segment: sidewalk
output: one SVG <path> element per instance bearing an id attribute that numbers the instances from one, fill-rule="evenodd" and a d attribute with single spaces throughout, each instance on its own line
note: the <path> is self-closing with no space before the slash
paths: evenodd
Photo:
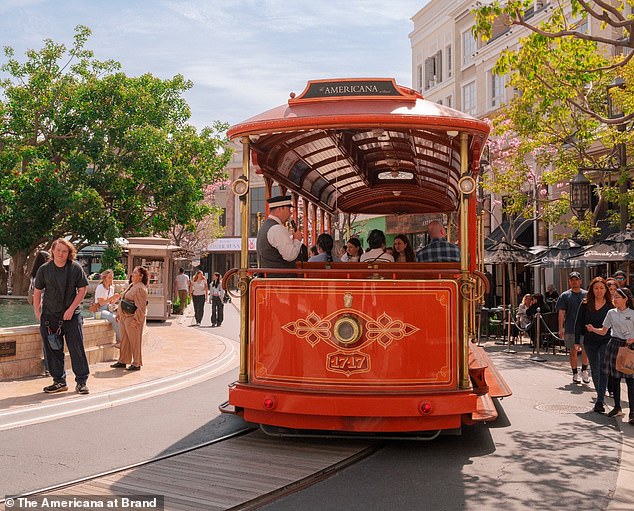
<path id="1" fill-rule="evenodd" d="M 201 327 L 193 328 L 189 326 L 193 321 L 193 309 L 191 304 L 183 316 L 175 316 L 163 323 L 151 322 L 147 324 L 143 349 L 143 369 L 135 372 L 110 368 L 112 361 L 93 364 L 90 368 L 91 373 L 87 383 L 90 390 L 89 396 L 76 394 L 74 376 L 71 369 L 67 367 L 67 377 L 68 391 L 55 394 L 45 394 L 42 389 L 52 381 L 49 376 L 32 377 L 0 382 L 0 431 L 130 402 L 191 385 L 237 366 L 239 359 L 238 346 L 236 342 L 221 335 L 221 329 L 235 338 L 232 325 L 230 333 L 224 328 L 204 328 L 209 322 L 210 307 L 206 307 L 206 314 Z"/>
<path id="2" fill-rule="evenodd" d="M 552 350 L 542 352 L 543 362 L 533 362 L 529 359 L 534 354 L 528 343 L 511 345 L 512 351 L 506 354 L 501 351 L 508 348 L 508 344 L 501 344 L 493 340 L 487 340 L 482 343 L 488 350 L 497 366 L 504 366 L 505 360 L 522 367 L 522 371 L 531 371 L 531 378 L 538 378 L 541 385 L 539 394 L 527 391 L 531 386 L 520 388 L 515 381 L 514 394 L 504 400 L 535 400 L 547 403 L 566 403 L 573 406 L 587 407 L 585 412 L 569 412 L 578 415 L 590 415 L 599 416 L 594 412 L 590 412 L 594 402 L 595 393 L 593 384 L 585 385 L 574 385 L 570 383 L 572 375 L 570 371 L 568 355 L 562 353 L 552 354 Z M 610 424 L 614 423 L 617 429 L 606 429 L 606 435 L 621 433 L 618 473 L 614 492 L 605 508 L 606 511 L 631 511 L 634 507 L 634 427 L 628 423 L 630 405 L 627 401 L 627 393 L 625 381 L 621 380 L 621 398 L 625 416 L 606 420 Z M 531 421 L 532 411 L 528 406 L 522 420 Z M 606 397 L 606 408 L 608 412 L 613 407 L 613 399 Z M 582 437 L 577 439 L 570 438 L 571 442 L 576 442 L 583 447 L 585 441 Z M 592 456 L 592 452 L 582 453 L 580 459 L 584 456 Z M 565 395 L 569 393 L 570 399 L 566 399 Z"/>

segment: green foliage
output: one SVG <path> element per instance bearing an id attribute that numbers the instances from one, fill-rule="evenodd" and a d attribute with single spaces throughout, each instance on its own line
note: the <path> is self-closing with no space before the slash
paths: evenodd
<path id="1" fill-rule="evenodd" d="M 509 177 L 501 179 L 497 191 L 502 194 L 517 194 L 517 182 L 526 183 L 528 155 L 545 172 L 535 180 L 543 191 L 547 186 L 562 189 L 577 172 L 578 167 L 614 169 L 617 165 L 611 148 L 618 142 L 632 143 L 630 132 L 621 132 L 616 129 L 619 122 L 629 122 L 634 111 L 634 64 L 619 50 L 623 44 L 632 45 L 628 36 L 634 26 L 634 19 L 623 15 L 623 3 L 610 10 L 599 9 L 592 11 L 594 5 L 574 0 L 569 4 L 549 4 L 549 10 L 539 16 L 525 17 L 527 10 L 534 7 L 534 2 L 526 0 L 513 0 L 501 2 L 497 0 L 486 4 L 478 3 L 474 12 L 475 20 L 474 33 L 485 40 L 492 36 L 494 27 L 504 20 L 509 25 L 524 27 L 529 35 L 521 39 L 517 48 L 503 51 L 493 71 L 507 77 L 507 85 L 519 92 L 500 112 L 494 123 L 498 135 L 511 133 L 519 140 L 514 148 L 515 154 L 507 164 Z M 618 194 L 618 184 L 611 181 L 608 172 L 590 171 L 589 175 L 597 187 L 602 208 L 610 202 L 631 201 L 630 194 Z M 567 212 L 568 198 L 565 192 L 556 200 L 544 196 L 538 207 L 545 221 L 558 222 Z M 624 114 L 620 120 L 609 120 L 607 113 L 607 89 L 618 75 L 626 80 L 623 88 L 610 89 L 613 100 L 622 107 Z M 598 213 L 586 217 L 583 222 L 572 221 L 570 227 L 590 237 L 595 230 Z M 607 30 L 599 34 L 585 30 L 584 23 L 599 20 Z M 522 207 L 511 199 L 509 208 L 519 213 Z M 615 218 L 613 210 L 607 212 L 608 217 Z M 621 180 L 629 173 L 622 169 Z"/>
<path id="2" fill-rule="evenodd" d="M 112 269 L 114 273 L 114 278 L 118 280 L 124 280 L 126 277 L 126 269 L 121 262 L 122 252 L 121 246 L 115 241 L 110 243 L 101 256 L 101 264 L 102 270 L 108 269 Z"/>
<path id="3" fill-rule="evenodd" d="M 192 225 L 207 215 L 210 209 L 204 202 L 203 187 L 223 178 L 223 169 L 230 157 L 224 132 L 228 125 L 217 122 L 199 132 L 187 122 L 191 113 L 183 95 L 193 84 L 180 75 L 164 80 L 148 74 L 137 77 L 126 76 L 114 60 L 98 61 L 85 46 L 90 34 L 89 28 L 78 26 L 72 47 L 46 40 L 41 50 L 28 50 L 24 62 L 17 61 L 11 48 L 5 48 L 6 61 L 1 68 L 8 78 L 0 81 L 0 245 L 6 246 L 11 254 L 31 251 L 48 240 L 69 235 L 83 243 L 112 242 L 117 238 L 167 231 L 175 224 Z"/>

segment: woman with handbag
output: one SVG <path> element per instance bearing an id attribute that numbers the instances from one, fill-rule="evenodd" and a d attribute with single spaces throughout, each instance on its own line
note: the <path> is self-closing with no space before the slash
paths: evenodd
<path id="1" fill-rule="evenodd" d="M 604 336 L 611 328 L 611 337 L 606 350 L 604 369 L 610 378 L 614 395 L 614 409 L 606 415 L 610 417 L 623 416 L 620 397 L 621 378 L 625 378 L 628 391 L 628 400 L 630 404 L 629 423 L 634 425 L 634 374 L 627 374 L 617 370 L 617 358 L 620 348 L 631 349 L 634 342 L 634 301 L 631 291 L 626 288 L 620 288 L 616 290 L 613 300 L 615 308 L 608 311 L 601 329 L 588 325 L 588 331 Z"/>
<path id="2" fill-rule="evenodd" d="M 148 270 L 138 265 L 131 275 L 131 284 L 122 295 L 119 308 L 120 316 L 121 340 L 120 355 L 118 361 L 110 366 L 114 368 L 125 368 L 128 363 L 127 370 L 132 371 L 140 370 L 142 365 L 142 339 L 147 310 L 147 296 Z"/>
<path id="3" fill-rule="evenodd" d="M 114 311 L 114 307 L 120 297 L 119 293 L 115 293 L 114 278 L 114 272 L 110 268 L 101 273 L 101 282 L 96 288 L 94 297 L 95 299 L 90 309 L 93 313 L 95 319 L 105 319 L 110 322 L 115 333 L 116 341 L 115 347 L 119 347 L 121 336 L 117 317 Z"/>

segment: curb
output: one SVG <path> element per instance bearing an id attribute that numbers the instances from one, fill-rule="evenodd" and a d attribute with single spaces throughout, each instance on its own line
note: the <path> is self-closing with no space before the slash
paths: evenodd
<path id="1" fill-rule="evenodd" d="M 20 409 L 0 413 L 0 431 L 6 430 L 49 421 L 69 416 L 112 407 L 144 399 L 190 386 L 222 373 L 239 360 L 235 342 L 229 339 L 219 336 L 214 336 L 224 344 L 224 350 L 219 356 L 207 363 L 180 373 L 123 388 L 87 396 L 71 396 L 67 399 L 45 405 L 33 405 L 24 407 Z"/>

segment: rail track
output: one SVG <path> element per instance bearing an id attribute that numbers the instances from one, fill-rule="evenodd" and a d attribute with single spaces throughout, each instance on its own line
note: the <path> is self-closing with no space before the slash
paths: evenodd
<path id="1" fill-rule="evenodd" d="M 252 510 L 321 481 L 376 452 L 384 445 L 384 441 L 363 439 L 303 438 L 274 438 L 252 428 L 247 427 L 226 436 L 192 446 L 186 449 L 152 458 L 135 464 L 21 494 L 19 497 L 50 496 L 130 497 L 141 495 L 163 496 L 165 511 L 204 510 Z M 0 510 L 12 509 L 4 499 L 0 503 Z"/>

